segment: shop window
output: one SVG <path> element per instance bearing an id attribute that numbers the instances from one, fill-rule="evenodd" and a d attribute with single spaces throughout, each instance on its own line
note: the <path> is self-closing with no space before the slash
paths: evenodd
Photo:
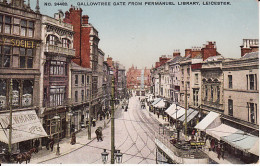
<path id="1" fill-rule="evenodd" d="M 1 78 L 0 83 L 0 109 L 2 109 L 6 108 L 7 102 L 6 104 L 7 99 L 6 101 L 7 97 L 6 95 L 7 93 L 7 87 L 6 80 L 2 80 Z"/>
<path id="2" fill-rule="evenodd" d="M 19 107 L 20 103 L 20 82 L 17 80 L 13 80 L 13 85 L 12 98 L 13 96 L 12 101 L 12 106 L 15 107 Z"/>
<path id="3" fill-rule="evenodd" d="M 23 90 L 22 101 L 22 105 L 23 107 L 30 106 L 32 105 L 33 93 L 33 82 L 29 80 L 25 80 L 24 82 L 23 80 Z"/>
<path id="4" fill-rule="evenodd" d="M 4 52 L 3 67 L 10 67 L 10 61 L 11 51 L 11 47 L 9 46 L 4 46 L 4 51 L 3 49 Z"/>

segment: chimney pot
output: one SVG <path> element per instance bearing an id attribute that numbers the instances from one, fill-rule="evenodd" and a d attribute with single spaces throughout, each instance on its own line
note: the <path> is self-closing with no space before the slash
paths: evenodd
<path id="1" fill-rule="evenodd" d="M 88 15 L 84 15 L 83 17 L 82 15 L 82 24 L 88 24 L 89 15 L 88 17 Z"/>

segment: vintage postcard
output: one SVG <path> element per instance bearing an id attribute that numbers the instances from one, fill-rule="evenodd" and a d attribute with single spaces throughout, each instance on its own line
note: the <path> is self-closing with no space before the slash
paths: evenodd
<path id="1" fill-rule="evenodd" d="M 259 2 L 255 0 L 0 0 L 0 163 L 5 164 L 130 164 L 259 164 Z"/>

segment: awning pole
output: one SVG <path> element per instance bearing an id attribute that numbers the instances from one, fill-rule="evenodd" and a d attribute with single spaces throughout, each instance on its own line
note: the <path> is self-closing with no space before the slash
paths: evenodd
<path id="1" fill-rule="evenodd" d="M 10 101 L 9 106 L 10 111 L 9 128 L 9 143 L 8 145 L 10 155 L 11 153 L 12 149 L 11 147 L 12 145 L 11 141 L 12 135 L 12 96 L 13 98 L 12 94 L 13 88 L 13 82 L 11 77 L 10 85 L 9 98 L 10 98 L 9 103 Z"/>

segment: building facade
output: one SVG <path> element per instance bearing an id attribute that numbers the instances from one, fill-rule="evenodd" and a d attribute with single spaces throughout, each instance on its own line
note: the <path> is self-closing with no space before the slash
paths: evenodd
<path id="1" fill-rule="evenodd" d="M 42 44 L 43 50 L 41 54 L 41 79 L 40 81 L 42 86 L 40 95 L 42 103 L 41 104 L 41 115 L 43 118 L 43 122 L 44 128 L 48 135 L 55 137 L 59 136 L 60 138 L 64 138 L 68 130 L 68 124 L 67 111 L 70 106 L 71 102 L 71 86 L 70 82 L 71 78 L 71 74 L 70 70 L 71 64 L 71 59 L 75 57 L 75 49 L 73 49 L 73 36 L 74 34 L 72 25 L 63 22 L 63 14 L 60 10 L 59 12 L 54 14 L 54 18 L 47 16 L 42 16 L 42 25 L 41 34 Z M 60 117 L 60 122 L 58 125 L 56 119 L 52 118 L 57 115 Z M 44 139 L 43 141 L 43 145 L 47 143 Z"/>

